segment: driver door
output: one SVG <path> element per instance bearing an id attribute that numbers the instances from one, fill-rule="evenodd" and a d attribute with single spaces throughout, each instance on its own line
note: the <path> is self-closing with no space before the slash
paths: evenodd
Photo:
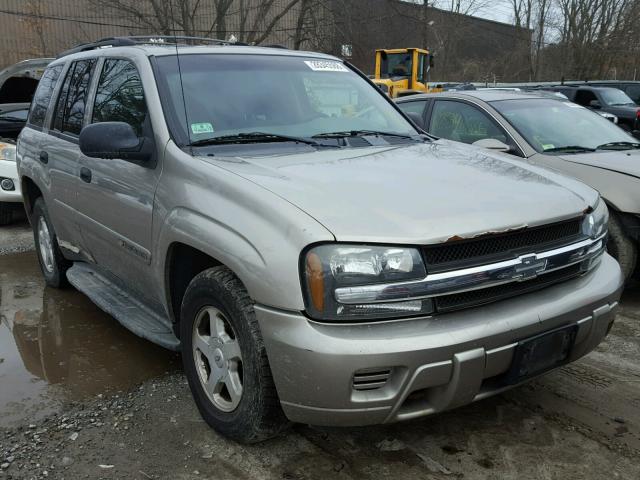
<path id="1" fill-rule="evenodd" d="M 115 276 L 130 289 L 137 290 L 143 295 L 154 289 L 146 288 L 151 282 L 150 268 L 152 245 L 152 220 L 155 192 L 159 180 L 160 170 L 155 159 L 144 163 L 115 159 L 91 158 L 81 154 L 79 164 L 78 205 L 81 215 L 80 228 L 85 250 L 89 252 L 95 264 Z M 88 123 L 115 121 L 128 123 L 139 136 L 153 137 L 141 79 L 137 67 L 130 59 L 105 58 L 99 64 L 93 105 L 88 117 Z"/>

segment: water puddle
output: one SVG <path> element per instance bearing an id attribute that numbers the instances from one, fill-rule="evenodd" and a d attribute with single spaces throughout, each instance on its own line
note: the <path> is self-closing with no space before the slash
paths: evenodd
<path id="1" fill-rule="evenodd" d="M 179 368 L 179 359 L 176 354 L 155 345 L 132 334 L 111 317 L 100 310 L 85 296 L 73 289 L 63 290 L 45 288 L 34 252 L 0 256 L 0 426 L 8 426 L 38 419 L 58 409 L 66 402 L 130 387 L 142 381 Z"/>

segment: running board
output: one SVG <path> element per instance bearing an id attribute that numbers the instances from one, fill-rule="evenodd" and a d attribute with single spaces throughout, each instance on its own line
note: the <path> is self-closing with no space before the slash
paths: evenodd
<path id="1" fill-rule="evenodd" d="M 180 349 L 180 342 L 171 329 L 167 326 L 168 322 L 151 309 L 128 294 L 95 270 L 87 263 L 75 263 L 67 272 L 67 278 L 74 287 L 88 297 L 101 309 L 112 316 L 133 333 L 163 347 L 176 351 Z"/>

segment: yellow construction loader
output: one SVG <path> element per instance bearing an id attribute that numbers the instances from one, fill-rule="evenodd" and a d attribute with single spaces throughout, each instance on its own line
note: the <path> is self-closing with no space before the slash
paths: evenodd
<path id="1" fill-rule="evenodd" d="M 420 93 L 433 93 L 442 91 L 443 89 L 430 87 L 430 71 L 434 64 L 434 57 L 428 50 L 416 48 L 405 48 L 401 49 L 376 49 L 375 75 L 373 81 L 393 98 Z"/>

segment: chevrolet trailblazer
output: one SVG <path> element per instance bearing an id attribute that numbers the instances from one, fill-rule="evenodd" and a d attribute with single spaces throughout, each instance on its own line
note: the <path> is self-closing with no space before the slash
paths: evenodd
<path id="1" fill-rule="evenodd" d="M 481 149 L 435 140 L 421 133 L 381 91 L 347 62 L 322 54 L 182 38 L 111 38 L 67 51 L 49 65 L 35 96 L 26 128 L 19 137 L 17 156 L 21 186 L 43 274 L 49 286 L 73 285 L 136 334 L 182 353 L 185 371 L 196 403 L 206 423 L 237 441 L 253 442 L 275 435 L 290 421 L 327 425 L 366 425 L 413 419 L 479 400 L 585 355 L 600 343 L 612 325 L 623 282 L 619 266 L 605 251 L 608 211 L 595 190 L 576 181 Z"/>

